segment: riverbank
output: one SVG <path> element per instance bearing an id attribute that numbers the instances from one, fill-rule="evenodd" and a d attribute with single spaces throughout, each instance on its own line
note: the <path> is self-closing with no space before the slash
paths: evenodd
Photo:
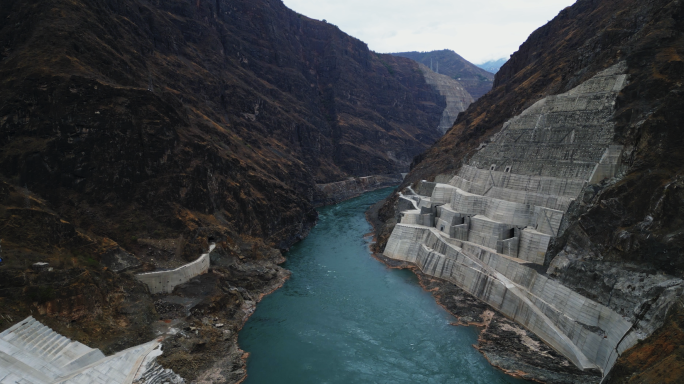
<path id="1" fill-rule="evenodd" d="M 248 376 L 244 384 L 368 383 L 372 382 L 427 383 L 463 382 L 473 384 L 523 384 L 528 382 L 507 375 L 492 367 L 482 355 L 471 347 L 477 340 L 478 334 L 473 327 L 453 327 L 454 317 L 438 305 L 410 271 L 390 269 L 370 256 L 369 247 L 371 240 L 366 236 L 372 229 L 365 217 L 367 208 L 390 193 L 389 189 L 365 194 L 361 197 L 319 210 L 319 223 L 306 240 L 292 248 L 283 267 L 291 271 L 291 277 L 282 288 L 265 298 L 240 333 L 239 343 L 241 348 L 250 353 L 247 363 Z"/>
<path id="2" fill-rule="evenodd" d="M 403 181 L 403 174 L 391 174 L 389 175 L 374 175 L 363 177 L 352 177 L 346 180 L 325 184 L 317 184 L 313 200 L 313 206 L 319 207 L 338 204 L 359 196 L 363 194 L 381 189 L 398 185 Z"/>
<path id="3" fill-rule="evenodd" d="M 238 335 L 262 299 L 280 288 L 290 276 L 290 272 L 280 266 L 286 260 L 280 252 L 256 240 L 235 243 L 221 242 L 211 254 L 211 267 L 208 273 L 196 277 L 190 281 L 175 288 L 172 295 L 154 295 L 155 307 L 160 318 L 156 326 L 157 330 L 168 335 L 163 344 L 164 354 L 157 359 L 166 368 L 171 368 L 191 383 L 198 384 L 221 383 L 241 383 L 247 376 L 246 363 L 247 353 L 238 346 Z"/>
<path id="4" fill-rule="evenodd" d="M 422 287 L 432 295 L 438 303 L 459 320 L 453 326 L 469 326 L 474 325 L 480 327 L 478 342 L 475 346 L 493 366 L 512 376 L 543 383 L 557 384 L 590 383 L 598 383 L 601 378 L 595 374 L 581 371 L 564 357 L 548 346 L 535 335 L 502 315 L 490 306 L 478 300 L 473 296 L 449 282 L 425 274 L 413 264 L 390 259 L 382 255 L 385 243 L 396 223 L 396 217 L 386 213 L 393 209 L 393 198 L 391 196 L 370 207 L 366 213 L 366 218 L 373 228 L 376 243 L 372 248 L 375 257 L 391 268 L 410 269 L 416 274 Z M 382 217 L 383 212 L 386 217 Z"/>

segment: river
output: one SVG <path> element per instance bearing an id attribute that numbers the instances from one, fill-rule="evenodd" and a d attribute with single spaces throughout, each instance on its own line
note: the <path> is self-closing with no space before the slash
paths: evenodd
<path id="1" fill-rule="evenodd" d="M 372 229 L 363 216 L 369 206 L 388 195 L 392 189 L 383 189 L 337 205 L 320 209 L 319 223 L 305 240 L 295 246 L 286 256 L 288 260 L 283 266 L 292 271 L 292 276 L 281 289 L 263 299 L 240 333 L 239 342 L 242 349 L 249 352 L 247 384 L 370 383 L 528 383 L 508 376 L 492 367 L 480 353 L 471 346 L 477 342 L 477 328 L 449 325 L 456 319 L 438 305 L 430 294 L 421 288 L 414 274 L 407 270 L 390 269 L 372 257 L 368 248 L 371 237 L 363 237 Z"/>

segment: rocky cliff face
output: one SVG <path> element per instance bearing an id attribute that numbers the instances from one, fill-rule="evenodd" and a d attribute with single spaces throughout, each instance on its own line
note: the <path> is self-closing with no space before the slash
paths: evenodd
<path id="1" fill-rule="evenodd" d="M 622 170 L 613 178 L 590 184 L 570 207 L 561 227 L 562 235 L 551 243 L 542 271 L 564 285 L 633 321 L 636 327 L 644 330 L 644 338 L 653 329 L 660 327 L 658 331 L 621 355 L 606 382 L 660 382 L 657 375 L 667 372 L 672 380 L 682 369 L 677 359 L 678 349 L 665 341 L 668 335 L 679 338 L 681 310 L 680 298 L 672 294 L 682 276 L 681 214 L 684 209 L 684 200 L 679 192 L 683 164 L 679 123 L 683 109 L 680 94 L 684 72 L 681 56 L 684 51 L 684 6 L 679 1 L 623 2 L 581 0 L 564 10 L 551 22 L 533 33 L 497 74 L 492 91 L 474 103 L 449 132 L 424 156 L 418 158 L 406 181 L 406 185 L 421 179 L 431 179 L 440 174 L 455 174 L 483 146 L 496 141 L 493 135 L 499 132 L 505 122 L 518 115 L 544 97 L 565 93 L 586 81 L 601 71 L 622 61 L 627 65 L 628 83 L 616 98 L 613 115 L 615 125 L 612 142 L 624 148 L 616 155 Z M 393 223 L 393 201 L 389 200 L 383 212 L 389 223 Z M 572 162 L 573 155 L 564 160 Z"/>
<path id="2" fill-rule="evenodd" d="M 314 205 L 318 206 L 333 205 L 352 198 L 357 197 L 365 193 L 379 189 L 389 187 L 394 187 L 400 184 L 403 180 L 402 174 L 396 174 L 394 175 L 377 175 L 355 178 L 350 178 L 347 180 L 331 183 L 317 185 L 317 192 L 314 197 Z"/>
<path id="3" fill-rule="evenodd" d="M 450 77 L 458 81 L 469 93 L 476 100 L 488 92 L 492 87 L 494 78 L 494 74 L 482 69 L 466 60 L 452 50 L 441 50 L 443 51 L 421 52 L 411 52 L 393 53 L 392 55 L 409 58 L 429 67 L 436 72 Z"/>
<path id="4" fill-rule="evenodd" d="M 191 381 L 210 367 L 235 382 L 245 376 L 235 335 L 260 297 L 278 286 L 288 274 L 276 264 L 284 261 L 278 252 L 304 237 L 317 218 L 313 206 L 317 184 L 370 175 L 406 172 L 412 159 L 441 137 L 437 128 L 446 105 L 445 97 L 427 83 L 417 63 L 405 58 L 375 54 L 362 42 L 345 34 L 335 26 L 299 15 L 275 0 L 161 1 L 126 0 L 50 1 L 0 1 L 0 168 L 0 233 L 3 263 L 0 302 L 3 329 L 33 311 L 58 332 L 83 339 L 109 352 L 146 341 L 153 333 L 151 319 L 178 320 L 200 332 L 171 344 L 172 354 L 165 361 Z M 127 273 L 179 266 L 206 252 L 208 240 L 218 243 L 211 273 L 174 291 L 184 304 L 152 296 Z M 51 271 L 31 270 L 31 264 L 48 261 Z M 208 354 L 207 343 L 225 352 L 225 357 Z M 212 326 L 215 318 L 228 325 L 223 331 Z"/>
<path id="5" fill-rule="evenodd" d="M 219 223 L 284 244 L 292 240 L 311 211 L 310 201 L 316 182 L 332 182 L 351 176 L 394 173 L 406 169 L 411 159 L 440 136 L 435 130 L 445 106 L 444 98 L 426 83 L 416 64 L 407 59 L 377 55 L 335 27 L 291 12 L 280 1 L 150 2 L 106 1 L 2 2 L 0 12 L 5 23 L 0 33 L 2 60 L 0 163 L 4 177 L 41 195 L 80 226 L 112 234 L 117 240 L 134 234 L 122 225 L 133 216 L 146 219 L 149 232 L 184 228 L 183 218 L 195 213 L 213 215 Z"/>

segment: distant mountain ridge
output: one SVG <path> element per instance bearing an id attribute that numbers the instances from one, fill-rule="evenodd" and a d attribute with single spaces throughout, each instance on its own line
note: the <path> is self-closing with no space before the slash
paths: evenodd
<path id="1" fill-rule="evenodd" d="M 410 52 L 390 53 L 395 56 L 399 56 L 411 59 L 426 66 L 436 72 L 440 74 L 446 75 L 458 81 L 469 93 L 476 100 L 488 92 L 492 87 L 494 78 L 494 74 L 487 71 L 466 60 L 455 52 L 451 50 L 439 50 L 441 51 L 421 52 Z"/>
<path id="2" fill-rule="evenodd" d="M 491 60 L 480 64 L 476 64 L 478 67 L 483 69 L 489 72 L 496 74 L 499 70 L 508 60 L 509 59 L 502 58 L 501 59 L 495 60 Z"/>

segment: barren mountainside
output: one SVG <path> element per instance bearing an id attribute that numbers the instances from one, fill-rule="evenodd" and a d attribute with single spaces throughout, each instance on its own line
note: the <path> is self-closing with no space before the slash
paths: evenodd
<path id="1" fill-rule="evenodd" d="M 213 366 L 235 382 L 244 376 L 242 356 L 236 345 L 237 332 L 260 297 L 278 287 L 287 276 L 280 251 L 306 236 L 318 216 L 313 208 L 317 185 L 372 175 L 395 175 L 407 171 L 412 159 L 441 137 L 437 128 L 447 103 L 444 96 L 426 82 L 418 64 L 408 59 L 370 52 L 365 44 L 329 24 L 292 12 L 279 0 L 177 0 L 1 1 L 0 6 L 0 231 L 3 264 L 0 268 L 0 329 L 32 313 L 61 334 L 81 340 L 108 353 L 151 340 L 155 320 L 179 318 L 208 332 L 165 348 L 164 363 L 190 381 Z M 193 298 L 192 316 L 181 305 L 150 296 L 145 287 L 129 274 L 175 267 L 196 259 L 213 241 L 212 272 L 177 290 L 179 295 Z M 211 315 L 227 326 L 222 332 L 199 321 Z M 31 269 L 35 262 L 47 262 L 50 269 Z"/>
<path id="2" fill-rule="evenodd" d="M 370 52 L 365 44 L 344 34 L 334 26 L 295 14 L 278 1 L 159 2 L 102 0 L 85 2 L 53 1 L 1 2 L 0 12 L 5 24 L 0 32 L 2 86 L 0 91 L 1 119 L 0 164 L 5 178 L 50 200 L 58 208 L 72 211 L 72 218 L 85 218 L 77 204 L 87 201 L 103 217 L 82 223 L 84 227 L 99 226 L 114 235 L 115 215 L 103 211 L 105 205 L 116 207 L 116 215 L 125 214 L 127 208 L 157 205 L 165 208 L 154 214 L 143 208 L 143 215 L 150 214 L 159 225 L 179 229 L 184 226 L 176 219 L 189 211 L 216 215 L 245 233 L 282 240 L 292 237 L 308 211 L 314 183 L 331 182 L 354 176 L 396 173 L 405 170 L 412 159 L 440 136 L 436 130 L 445 104 L 444 98 L 426 84 L 415 62 Z"/>

